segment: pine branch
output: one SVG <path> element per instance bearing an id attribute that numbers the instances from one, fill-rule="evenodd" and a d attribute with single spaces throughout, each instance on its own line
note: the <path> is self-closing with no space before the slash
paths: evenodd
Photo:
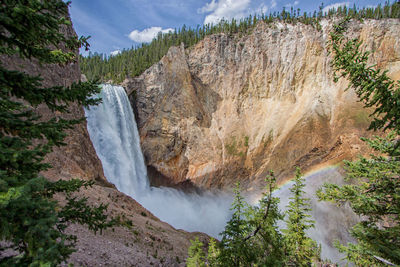
<path id="1" fill-rule="evenodd" d="M 272 196 L 273 186 L 271 182 L 269 185 L 269 189 L 268 202 L 266 210 L 263 217 L 262 216 L 262 220 L 253 232 L 246 237 L 245 236 L 244 241 L 246 241 L 253 237 L 257 235 L 257 233 L 261 230 L 263 221 L 267 219 L 269 214 L 270 207 L 272 202 Z"/>

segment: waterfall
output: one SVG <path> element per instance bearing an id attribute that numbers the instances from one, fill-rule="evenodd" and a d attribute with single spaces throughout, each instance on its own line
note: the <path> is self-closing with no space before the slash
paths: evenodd
<path id="1" fill-rule="evenodd" d="M 104 173 L 108 181 L 112 183 L 122 192 L 135 198 L 149 190 L 149 185 L 146 168 L 140 146 L 140 140 L 135 119 L 129 101 L 123 88 L 119 86 L 114 86 L 107 84 L 102 86 L 101 97 L 103 101 L 102 104 L 85 109 L 88 125 L 88 131 L 97 154 L 103 165 Z"/>
<path id="2" fill-rule="evenodd" d="M 172 188 L 161 187 L 161 188 L 150 187 L 147 175 L 146 168 L 140 146 L 140 140 L 134 115 L 125 91 L 122 86 L 102 85 L 100 96 L 103 100 L 100 105 L 91 107 L 85 110 L 88 131 L 97 154 L 103 165 L 104 173 L 108 181 L 114 184 L 118 190 L 132 197 L 157 217 L 175 227 L 189 231 L 201 231 L 215 237 L 223 230 L 226 223 L 230 217 L 230 205 L 233 199 L 230 195 L 220 192 L 216 193 L 206 192 L 202 194 L 192 193 L 185 193 Z"/>
<path id="3" fill-rule="evenodd" d="M 103 165 L 105 175 L 108 181 L 112 183 L 121 191 L 132 197 L 159 218 L 175 227 L 189 231 L 201 231 L 217 238 L 231 215 L 230 206 L 233 199 L 230 195 L 220 192 L 216 193 L 206 192 L 200 195 L 195 193 L 185 193 L 172 188 L 160 188 L 150 187 L 146 172 L 146 168 L 140 146 L 138 130 L 129 100 L 123 88 L 119 86 L 102 85 L 102 91 L 100 96 L 103 100 L 102 104 L 85 109 L 89 134 L 98 155 Z M 311 199 L 312 213 L 316 227 L 308 232 L 311 237 L 322 245 L 322 257 L 337 261 L 342 257 L 332 245 L 333 239 L 338 239 L 343 242 L 348 242 L 352 241 L 347 231 L 358 219 L 349 207 L 337 208 L 333 205 L 325 202 L 319 202 L 315 196 L 315 190 L 325 182 L 338 183 L 343 180 L 337 168 L 327 168 L 305 176 L 306 181 L 305 196 Z M 281 199 L 279 206 L 281 210 L 285 210 L 289 201 L 290 193 L 289 189 L 293 182 L 289 182 L 273 193 Z M 261 198 L 254 193 L 246 198 L 253 199 L 254 204 Z M 285 224 L 281 222 L 279 226 L 285 228 Z"/>

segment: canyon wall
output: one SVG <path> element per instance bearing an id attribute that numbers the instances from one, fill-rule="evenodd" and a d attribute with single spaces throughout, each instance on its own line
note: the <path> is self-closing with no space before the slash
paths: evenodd
<path id="1" fill-rule="evenodd" d="M 95 180 L 103 183 L 107 183 L 103 173 L 102 165 L 97 156 L 88 134 L 85 124 L 82 123 L 67 132 L 68 134 L 64 141 L 68 145 L 60 147 L 54 147 L 52 152 L 46 156 L 46 161 L 52 164 L 53 168 L 46 172 L 44 176 L 52 180 L 78 178 L 89 180 Z M 34 59 L 30 61 L 22 59 L 16 56 L 11 56 L 0 55 L 0 62 L 9 69 L 22 71 L 33 76 L 39 76 L 43 79 L 42 86 L 48 88 L 54 86 L 70 86 L 72 83 L 77 82 L 81 79 L 81 74 L 78 62 L 72 62 L 66 65 L 50 64 L 40 64 Z M 73 104 L 69 109 L 69 113 L 61 116 L 66 119 L 78 119 L 84 117 L 84 112 L 83 107 Z M 48 120 L 58 114 L 55 114 L 43 104 L 37 107 L 36 111 L 41 115 L 43 120 Z M 63 26 L 60 31 L 68 38 L 76 37 L 76 33 L 72 27 Z M 78 57 L 78 49 L 75 53 Z"/>
<path id="2" fill-rule="evenodd" d="M 187 256 L 187 249 L 190 245 L 190 240 L 198 235 L 202 241 L 207 241 L 208 237 L 201 233 L 191 233 L 181 230 L 177 230 L 168 224 L 161 221 L 144 208 L 132 198 L 120 192 L 110 183 L 106 179 L 103 173 L 103 168 L 90 139 L 85 123 L 81 123 L 68 131 L 65 140 L 66 146 L 54 147 L 52 153 L 47 155 L 45 161 L 51 164 L 52 168 L 42 174 L 50 180 L 55 181 L 61 179 L 71 179 L 76 178 L 95 181 L 95 185 L 91 188 L 83 189 L 76 193 L 75 196 L 88 198 L 89 203 L 98 206 L 101 202 L 108 205 L 108 215 L 119 216 L 128 223 L 126 226 L 107 229 L 101 234 L 95 234 L 85 226 L 71 223 L 66 233 L 76 235 L 78 239 L 75 251 L 67 261 L 78 266 L 140 266 L 159 265 L 164 264 L 170 266 L 185 266 L 184 260 Z M 39 64 L 36 60 L 28 61 L 15 56 L 0 55 L 0 64 L 7 69 L 22 71 L 30 75 L 40 75 L 43 79 L 42 84 L 45 88 L 55 86 L 69 86 L 75 82 L 79 82 L 81 75 L 79 62 L 73 62 L 66 65 L 50 64 Z M 78 119 L 85 116 L 83 107 L 73 103 L 69 108 L 69 114 L 62 114 L 63 119 Z M 44 121 L 60 114 L 54 113 L 44 105 L 39 105 L 36 109 Z M 61 27 L 61 32 L 68 37 L 76 36 L 73 26 Z M 64 197 L 57 196 L 60 204 L 64 203 Z M 78 57 L 78 49 L 75 53 Z"/>
<path id="3" fill-rule="evenodd" d="M 333 21 L 322 20 L 322 30 L 318 31 L 310 25 L 298 24 L 294 25 L 278 23 L 268 25 L 260 21 L 250 34 L 242 37 L 224 34 L 210 35 L 192 48 L 172 47 L 166 56 L 138 77 L 124 82 L 136 113 L 144 156 L 151 174 L 176 184 L 189 181 L 203 188 L 219 188 L 232 187 L 234 182 L 239 180 L 248 188 L 263 181 L 270 169 L 274 170 L 281 182 L 290 176 L 295 166 L 299 166 L 305 171 L 319 164 L 334 164 L 368 152 L 359 138 L 374 134 L 365 130 L 369 124 L 368 112 L 358 100 L 353 90 L 344 91 L 348 84 L 344 79 L 334 84 L 330 57 L 327 48 Z M 352 37 L 360 37 L 364 43 L 363 48 L 372 51 L 369 63 L 388 70 L 391 78 L 400 79 L 400 20 L 375 20 L 352 22 L 348 34 Z"/>

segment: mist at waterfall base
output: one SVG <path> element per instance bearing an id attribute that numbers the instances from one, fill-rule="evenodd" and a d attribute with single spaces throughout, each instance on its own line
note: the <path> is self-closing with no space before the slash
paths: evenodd
<path id="1" fill-rule="evenodd" d="M 118 190 L 130 196 L 160 219 L 179 229 L 204 232 L 215 237 L 222 231 L 231 214 L 229 209 L 233 198 L 228 194 L 221 192 L 187 193 L 171 188 L 164 187 L 156 188 L 149 185 L 146 168 L 140 146 L 140 139 L 134 115 L 128 98 L 123 88 L 106 84 L 102 86 L 101 98 L 103 103 L 85 110 L 89 134 L 96 151 L 103 165 L 104 173 L 108 181 L 114 184 Z"/>
<path id="2" fill-rule="evenodd" d="M 304 197 L 310 199 L 311 210 L 310 214 L 315 222 L 315 227 L 308 230 L 306 234 L 321 245 L 321 259 L 329 259 L 333 262 L 346 265 L 348 262 L 340 260 L 344 257 L 333 245 L 334 240 L 338 240 L 342 243 L 355 242 L 350 235 L 348 230 L 359 221 L 359 217 L 352 210 L 348 204 L 338 207 L 331 203 L 318 201 L 316 195 L 316 191 L 323 186 L 324 183 L 344 184 L 343 175 L 339 171 L 339 167 L 333 166 L 329 166 L 308 174 L 304 176 L 305 180 Z M 290 181 L 277 190 L 272 194 L 280 198 L 279 209 L 284 211 L 291 200 L 291 194 L 290 189 L 295 181 Z M 282 228 L 287 227 L 283 221 L 277 224 Z"/>
<path id="3" fill-rule="evenodd" d="M 124 89 L 119 86 L 106 85 L 102 85 L 102 91 L 100 96 L 103 100 L 102 104 L 85 109 L 89 134 L 98 155 L 103 165 L 104 172 L 107 179 L 116 186 L 118 190 L 132 197 L 160 219 L 179 229 L 203 232 L 217 238 L 224 228 L 232 213 L 230 209 L 233 198 L 230 194 L 222 192 L 187 193 L 171 188 L 164 187 L 156 188 L 149 185 L 146 168 L 140 146 L 140 140 L 133 112 Z M 329 168 L 306 176 L 305 197 L 310 198 L 313 219 L 316 221 L 314 229 L 309 230 L 308 234 L 322 246 L 322 258 L 328 258 L 336 262 L 342 257 L 332 245 L 332 241 L 337 239 L 344 243 L 352 241 L 347 230 L 358 220 L 349 207 L 342 207 L 338 208 L 331 204 L 318 201 L 315 196 L 315 192 L 324 182 L 339 183 L 343 180 L 337 168 Z M 293 182 L 289 182 L 274 192 L 275 195 L 280 197 L 280 209 L 284 211 L 290 200 L 290 188 Z M 255 205 L 261 196 L 249 191 L 246 198 Z M 285 223 L 281 222 L 280 227 L 285 228 Z"/>

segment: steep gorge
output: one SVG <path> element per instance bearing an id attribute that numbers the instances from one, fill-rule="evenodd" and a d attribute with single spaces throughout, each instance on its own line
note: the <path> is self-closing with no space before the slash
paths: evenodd
<path id="1" fill-rule="evenodd" d="M 230 188 L 235 180 L 241 180 L 248 188 L 262 181 L 266 172 L 272 168 L 279 174 L 282 182 L 291 172 L 295 164 L 306 170 L 322 163 L 335 163 L 365 151 L 358 137 L 372 134 L 365 131 L 368 121 L 367 114 L 352 91 L 343 92 L 347 82 L 333 83 L 326 43 L 331 24 L 325 21 L 321 33 L 310 26 L 278 24 L 270 26 L 260 22 L 251 35 L 241 37 L 221 34 L 210 36 L 190 49 L 175 47 L 160 61 L 139 77 L 125 82 L 138 118 L 142 147 L 148 165 L 153 174 L 176 184 L 184 182 L 188 179 L 193 183 L 204 188 Z M 158 264 L 170 266 L 181 265 L 194 234 L 175 229 L 152 215 L 133 199 L 118 191 L 104 179 L 102 167 L 83 124 L 69 132 L 65 147 L 57 149 L 46 159 L 55 167 L 43 175 L 52 180 L 78 178 L 97 181 L 93 188 L 82 191 L 78 195 L 86 197 L 94 204 L 109 203 L 109 212 L 114 215 L 121 214 L 133 222 L 133 227 L 119 227 L 96 236 L 83 226 L 73 225 L 67 230 L 79 237 L 77 252 L 72 255 L 70 262 L 79 265 L 149 265 Z M 400 78 L 399 20 L 384 20 L 353 24 L 351 34 L 362 38 L 365 42 L 365 48 L 374 51 L 370 62 L 389 69 L 392 78 Z M 24 69 L 27 73 L 43 75 L 45 87 L 59 84 L 68 85 L 79 80 L 80 75 L 78 63 L 63 67 L 53 66 L 40 66 L 33 62 L 22 62 L 15 58 L 1 58 L 2 64 L 14 69 Z M 78 118 L 84 115 L 82 107 L 72 106 L 70 117 Z M 49 110 L 39 106 L 39 111 L 45 119 L 53 115 Z M 66 34 L 75 34 L 71 27 Z"/>
<path id="2" fill-rule="evenodd" d="M 208 238 L 200 232 L 195 234 L 176 229 L 156 217 L 132 198 L 118 191 L 113 184 L 109 183 L 104 175 L 102 163 L 99 159 L 94 148 L 85 123 L 80 123 L 67 132 L 67 136 L 64 141 L 66 145 L 61 147 L 54 147 L 52 152 L 46 156 L 45 161 L 51 164 L 52 168 L 41 174 L 51 181 L 68 180 L 76 178 L 95 181 L 93 187 L 83 189 L 73 195 L 79 198 L 88 198 L 89 203 L 97 206 L 101 203 L 108 204 L 108 214 L 112 216 L 121 216 L 127 225 L 104 230 L 102 234 L 95 234 L 86 227 L 78 224 L 71 224 L 66 231 L 70 234 L 76 235 L 78 239 L 76 249 L 67 262 L 79 266 L 144 266 L 162 264 L 170 266 L 183 266 L 190 240 L 197 236 L 204 240 Z M 0 64 L 7 69 L 21 71 L 29 75 L 42 77 L 42 87 L 47 88 L 55 86 L 69 86 L 73 83 L 77 83 L 82 78 L 78 61 L 63 65 L 51 64 L 41 64 L 34 60 L 28 61 L 15 56 L 0 55 Z M 85 116 L 84 107 L 74 104 L 69 107 L 69 113 L 61 115 L 67 119 L 79 119 Z M 53 112 L 43 104 L 34 109 L 45 121 L 61 114 Z M 72 26 L 61 28 L 60 32 L 69 37 L 75 37 L 76 34 Z M 56 197 L 61 205 L 65 204 L 65 199 L 61 196 Z M 0 259 L 5 256 L 1 250 Z M 74 54 L 78 56 L 77 49 Z"/>
<path id="3" fill-rule="evenodd" d="M 262 182 L 267 172 L 272 168 L 279 175 L 280 183 L 289 178 L 295 165 L 306 171 L 320 164 L 334 164 L 367 152 L 359 137 L 373 135 L 365 129 L 369 126 L 368 110 L 364 109 L 352 90 L 344 91 L 348 83 L 343 79 L 334 84 L 327 45 L 333 21 L 321 20 L 322 31 L 318 31 L 310 25 L 277 23 L 270 25 L 259 22 L 251 34 L 242 37 L 223 34 L 212 35 L 190 48 L 172 47 L 163 59 L 136 78 L 126 80 L 123 84 L 130 95 L 131 102 L 136 112 L 143 151 L 148 166 L 153 176 L 161 177 L 170 183 L 177 184 L 187 181 L 204 188 L 230 188 L 237 179 L 249 189 Z M 388 70 L 391 78 L 400 79 L 400 21 L 392 19 L 378 20 L 353 21 L 349 33 L 349 37 L 359 37 L 364 41 L 363 49 L 372 51 L 369 63 Z"/>

